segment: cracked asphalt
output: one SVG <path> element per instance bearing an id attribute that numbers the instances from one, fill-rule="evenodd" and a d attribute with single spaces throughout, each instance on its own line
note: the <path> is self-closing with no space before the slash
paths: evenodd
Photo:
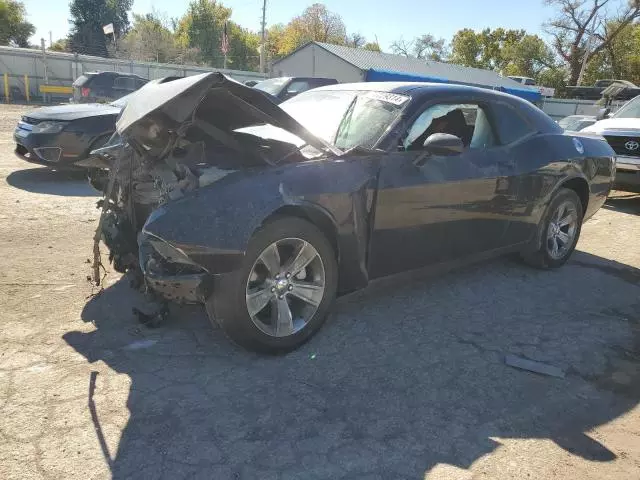
<path id="1" fill-rule="evenodd" d="M 577 253 L 565 268 L 550 273 L 532 270 L 507 257 L 449 272 L 434 272 L 386 281 L 339 301 L 329 322 L 309 344 L 284 358 L 265 358 L 234 348 L 198 308 L 173 308 L 169 322 L 154 330 L 137 324 L 130 309 L 141 300 L 113 271 L 108 274 L 106 291 L 94 298 L 87 277 L 93 231 L 98 217 L 95 192 L 78 176 L 49 171 L 14 158 L 11 132 L 24 107 L 0 106 L 0 478 L 5 479 L 280 479 L 640 479 L 640 249 L 640 197 L 619 193 L 584 227 Z M 567 378 L 546 377 L 504 365 L 508 353 L 562 367 Z"/>

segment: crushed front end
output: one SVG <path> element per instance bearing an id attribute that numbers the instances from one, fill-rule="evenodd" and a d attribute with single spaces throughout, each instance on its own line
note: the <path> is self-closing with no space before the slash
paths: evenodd
<path id="1" fill-rule="evenodd" d="M 201 250 L 194 250 L 194 245 L 180 245 L 170 238 L 160 238 L 157 233 L 145 231 L 144 225 L 160 216 L 175 202 L 236 172 L 248 169 L 262 168 L 282 162 L 297 162 L 304 158 L 298 149 L 303 145 L 320 151 L 325 146 L 260 92 L 242 85 L 219 74 L 204 74 L 163 84 L 152 85 L 143 89 L 130 100 L 117 121 L 117 132 L 104 148 L 94 151 L 86 166 L 109 174 L 100 184 L 105 198 L 98 203 L 102 212 L 94 240 L 94 257 L 93 280 L 99 286 L 101 271 L 99 243 L 103 242 L 109 250 L 109 260 L 118 273 L 132 272 L 145 289 L 167 300 L 189 303 L 203 303 L 211 293 L 212 278 Z M 273 138 L 266 138 L 249 130 L 269 124 L 296 136 L 301 141 L 299 145 Z"/>

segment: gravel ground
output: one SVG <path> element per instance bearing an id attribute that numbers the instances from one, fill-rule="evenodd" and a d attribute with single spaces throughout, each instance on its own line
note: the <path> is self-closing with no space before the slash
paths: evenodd
<path id="1" fill-rule="evenodd" d="M 11 132 L 24 107 L 0 106 L 0 479 L 100 479 L 105 478 L 312 479 L 640 479 L 640 297 L 640 249 L 640 198 L 620 193 L 584 227 L 578 252 L 563 270 L 540 273 L 507 258 L 409 281 L 397 279 L 340 300 L 330 321 L 312 342 L 284 358 L 264 358 L 233 348 L 198 308 L 174 308 L 169 322 L 157 329 L 148 329 L 135 322 L 130 309 L 140 300 L 118 276 L 110 272 L 105 293 L 95 298 L 86 279 L 93 231 L 97 222 L 96 193 L 80 178 L 32 166 L 14 157 Z M 568 372 L 565 378 L 548 377 L 514 369 L 503 364 L 507 353 L 550 363 Z"/>

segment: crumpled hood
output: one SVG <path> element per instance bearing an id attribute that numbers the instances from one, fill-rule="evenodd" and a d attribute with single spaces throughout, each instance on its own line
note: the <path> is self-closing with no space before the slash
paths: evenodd
<path id="1" fill-rule="evenodd" d="M 133 139 L 143 146 L 158 146 L 188 122 L 200 126 L 214 138 L 232 146 L 242 147 L 239 142 L 232 137 L 231 133 L 241 128 L 264 124 L 271 124 L 295 135 L 308 144 L 320 150 L 327 149 L 336 154 L 341 153 L 337 148 L 328 144 L 311 133 L 274 103 L 260 91 L 246 86 L 219 73 L 206 73 L 162 84 L 148 85 L 131 97 L 116 124 L 116 129 L 124 138 Z"/>
<path id="2" fill-rule="evenodd" d="M 640 118 L 611 118 L 596 122 L 596 123 L 582 130 L 583 132 L 602 133 L 603 131 L 618 130 L 622 131 L 637 130 L 640 134 Z"/>
<path id="3" fill-rule="evenodd" d="M 108 104 L 92 103 L 94 104 L 73 104 L 44 107 L 28 112 L 25 116 L 31 118 L 39 120 L 56 120 L 69 121 L 89 117 L 101 115 L 118 115 L 121 109 Z"/>

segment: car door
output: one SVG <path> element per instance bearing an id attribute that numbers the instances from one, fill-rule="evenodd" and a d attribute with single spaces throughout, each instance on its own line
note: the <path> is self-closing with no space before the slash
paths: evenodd
<path id="1" fill-rule="evenodd" d="M 497 141 L 493 122 L 486 106 L 472 100 L 432 103 L 425 106 L 402 135 L 397 151 L 382 159 L 371 240 L 369 262 L 370 276 L 377 277 L 451 260 L 503 246 L 510 219 L 510 203 L 516 197 L 511 176 L 513 164 L 507 152 Z M 464 148 L 461 153 L 451 155 L 427 154 L 422 145 L 431 133 L 449 133 L 463 139 Z M 435 132 L 436 123 L 447 115 L 459 119 Z"/>

